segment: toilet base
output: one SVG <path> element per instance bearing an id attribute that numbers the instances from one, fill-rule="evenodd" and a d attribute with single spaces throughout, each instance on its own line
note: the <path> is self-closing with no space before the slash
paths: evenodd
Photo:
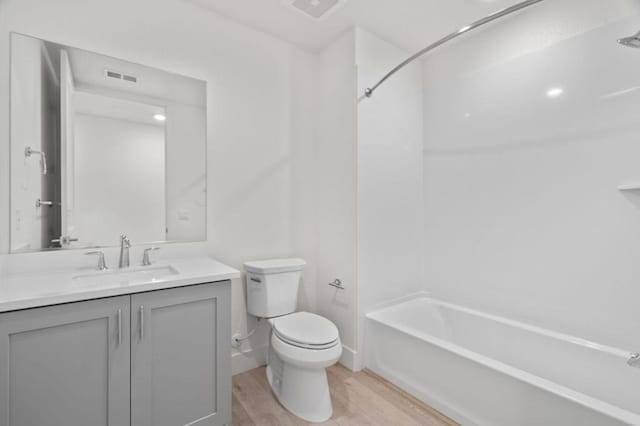
<path id="1" fill-rule="evenodd" d="M 325 368 L 307 369 L 285 363 L 271 350 L 269 356 L 269 364 L 266 370 L 267 378 L 273 392 L 282 405 L 293 414 L 308 422 L 319 423 L 329 420 L 333 413 L 327 377 Z"/>

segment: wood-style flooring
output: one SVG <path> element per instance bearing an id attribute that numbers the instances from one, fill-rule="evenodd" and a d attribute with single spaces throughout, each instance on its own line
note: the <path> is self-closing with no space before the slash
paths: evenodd
<path id="1" fill-rule="evenodd" d="M 334 413 L 332 418 L 323 425 L 370 425 L 429 426 L 456 425 L 455 422 L 378 376 L 366 370 L 354 373 L 342 366 L 336 365 L 328 369 L 328 377 Z M 233 426 L 266 425 L 308 425 L 308 423 L 291 414 L 281 406 L 272 394 L 266 378 L 265 368 L 262 367 L 234 376 L 233 381 Z"/>

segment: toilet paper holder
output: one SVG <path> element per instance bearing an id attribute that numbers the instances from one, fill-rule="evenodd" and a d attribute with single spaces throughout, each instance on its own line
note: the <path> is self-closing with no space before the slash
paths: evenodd
<path id="1" fill-rule="evenodd" d="M 341 290 L 345 290 L 345 288 L 342 283 L 342 281 L 338 278 L 337 278 L 332 282 L 328 283 L 328 285 L 336 288 Z"/>

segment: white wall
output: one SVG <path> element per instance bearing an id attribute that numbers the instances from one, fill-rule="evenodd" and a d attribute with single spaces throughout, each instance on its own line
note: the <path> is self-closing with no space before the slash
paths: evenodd
<path id="1" fill-rule="evenodd" d="M 316 181 L 315 185 L 316 203 L 315 219 L 316 223 L 317 299 L 318 312 L 330 319 L 337 325 L 344 346 L 343 363 L 351 366 L 357 348 L 356 319 L 357 255 L 357 176 L 356 172 L 357 156 L 355 45 L 355 31 L 348 31 L 319 54 L 317 147 L 315 151 L 316 163 Z M 345 290 L 339 290 L 329 286 L 338 277 L 343 283 Z"/>
<path id="2" fill-rule="evenodd" d="M 615 39 L 638 31 L 638 2 L 551 2 L 457 43 L 428 58 L 425 65 L 424 252 L 426 287 L 437 297 L 630 350 L 638 350 L 640 282 L 640 199 L 636 193 L 622 194 L 617 189 L 617 185 L 640 180 L 640 128 L 637 117 L 640 56 L 636 50 L 619 46 Z M 548 89 L 560 86 L 565 92 L 554 99 L 547 96 Z M 541 34 L 540 39 L 523 39 L 523 34 Z M 554 28 L 553 35 L 543 29 Z M 624 15 L 634 17 L 620 21 Z"/>
<path id="3" fill-rule="evenodd" d="M 414 63 L 380 87 L 371 98 L 361 98 L 358 105 L 358 271 L 360 298 L 365 311 L 380 303 L 417 291 L 423 286 L 422 245 L 423 217 L 422 160 L 423 123 L 422 104 L 422 76 L 420 63 Z M 363 94 L 366 88 L 376 82 L 392 68 L 406 58 L 409 54 L 363 29 L 357 29 L 358 94 Z"/>
<path id="4" fill-rule="evenodd" d="M 316 183 L 317 205 L 316 218 L 318 311 L 338 325 L 344 347 L 342 362 L 350 368 L 362 369 L 363 331 L 359 317 L 378 303 L 419 291 L 422 287 L 422 94 L 421 65 L 415 64 L 392 80 L 370 99 L 361 98 L 365 88 L 379 79 L 391 68 L 407 57 L 406 53 L 363 29 L 357 28 L 344 34 L 320 53 L 319 73 Z M 338 290 L 327 285 L 337 277 L 343 282 L 345 290 Z"/>
<path id="5" fill-rule="evenodd" d="M 168 103 L 165 108 L 165 112 L 167 119 L 165 123 L 166 137 L 166 222 L 167 231 L 166 239 L 170 241 L 199 241 L 205 237 L 206 223 L 206 150 L 202 143 L 206 138 L 206 114 L 203 108 L 179 103 Z"/>
<path id="6" fill-rule="evenodd" d="M 74 175 L 75 201 L 74 216 L 76 232 L 74 236 L 80 239 L 84 245 L 97 246 L 117 245 L 119 234 L 126 234 L 132 241 L 145 242 L 161 241 L 165 239 L 165 131 L 163 126 L 77 113 L 74 118 Z"/>
<path id="7" fill-rule="evenodd" d="M 313 114 L 313 56 L 276 39 L 209 12 L 186 1 L 164 0 L 115 0 L 108 2 L 93 0 L 3 0 L 0 4 L 0 99 L 9 99 L 9 31 L 15 31 L 198 78 L 207 81 L 208 167 L 207 218 L 208 254 L 239 269 L 246 260 L 298 255 L 304 257 L 312 253 L 306 242 L 313 207 L 308 204 L 308 194 L 301 194 L 300 180 L 309 180 L 308 173 L 299 171 L 312 168 L 311 164 L 303 164 L 311 159 L 313 128 L 309 119 Z M 0 232 L 2 251 L 7 252 L 6 230 L 8 225 L 8 159 L 9 118 L 7 102 L 0 102 Z M 246 331 L 246 320 L 243 284 L 239 281 L 233 284 L 232 331 Z M 313 259 L 306 273 L 301 303 L 303 308 L 314 307 Z M 266 334 L 262 330 L 244 349 L 266 345 Z M 244 367 L 260 360 L 260 354 L 254 359 L 246 355 Z M 76 252 L 70 252 L 69 256 L 82 257 Z"/>
<path id="8" fill-rule="evenodd" d="M 418 61 L 404 69 L 381 86 L 371 98 L 361 97 L 358 104 L 357 128 L 358 172 L 358 272 L 359 336 L 363 335 L 363 316 L 376 305 L 419 291 L 423 286 L 422 235 L 423 231 L 422 142 L 422 67 Z M 356 56 L 358 75 L 358 94 L 362 95 L 366 89 L 383 77 L 389 70 L 408 57 L 409 53 L 403 51 L 369 32 L 359 28 L 356 32 Z"/>

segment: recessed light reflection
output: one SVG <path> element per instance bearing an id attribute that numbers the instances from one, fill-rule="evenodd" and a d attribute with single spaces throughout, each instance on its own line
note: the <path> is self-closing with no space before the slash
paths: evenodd
<path id="1" fill-rule="evenodd" d="M 560 96 L 564 93 L 564 89 L 560 87 L 553 87 L 555 88 L 550 88 L 546 93 L 547 97 L 552 98 L 556 98 Z"/>
<path id="2" fill-rule="evenodd" d="M 153 118 L 158 121 L 160 121 L 162 122 L 166 120 L 166 116 L 162 114 L 154 114 Z"/>
<path id="3" fill-rule="evenodd" d="M 626 89 L 617 91 L 603 95 L 599 98 L 603 99 L 606 99 L 613 98 L 629 94 L 636 91 L 640 90 L 640 86 L 635 86 L 637 87 L 633 87 Z"/>

